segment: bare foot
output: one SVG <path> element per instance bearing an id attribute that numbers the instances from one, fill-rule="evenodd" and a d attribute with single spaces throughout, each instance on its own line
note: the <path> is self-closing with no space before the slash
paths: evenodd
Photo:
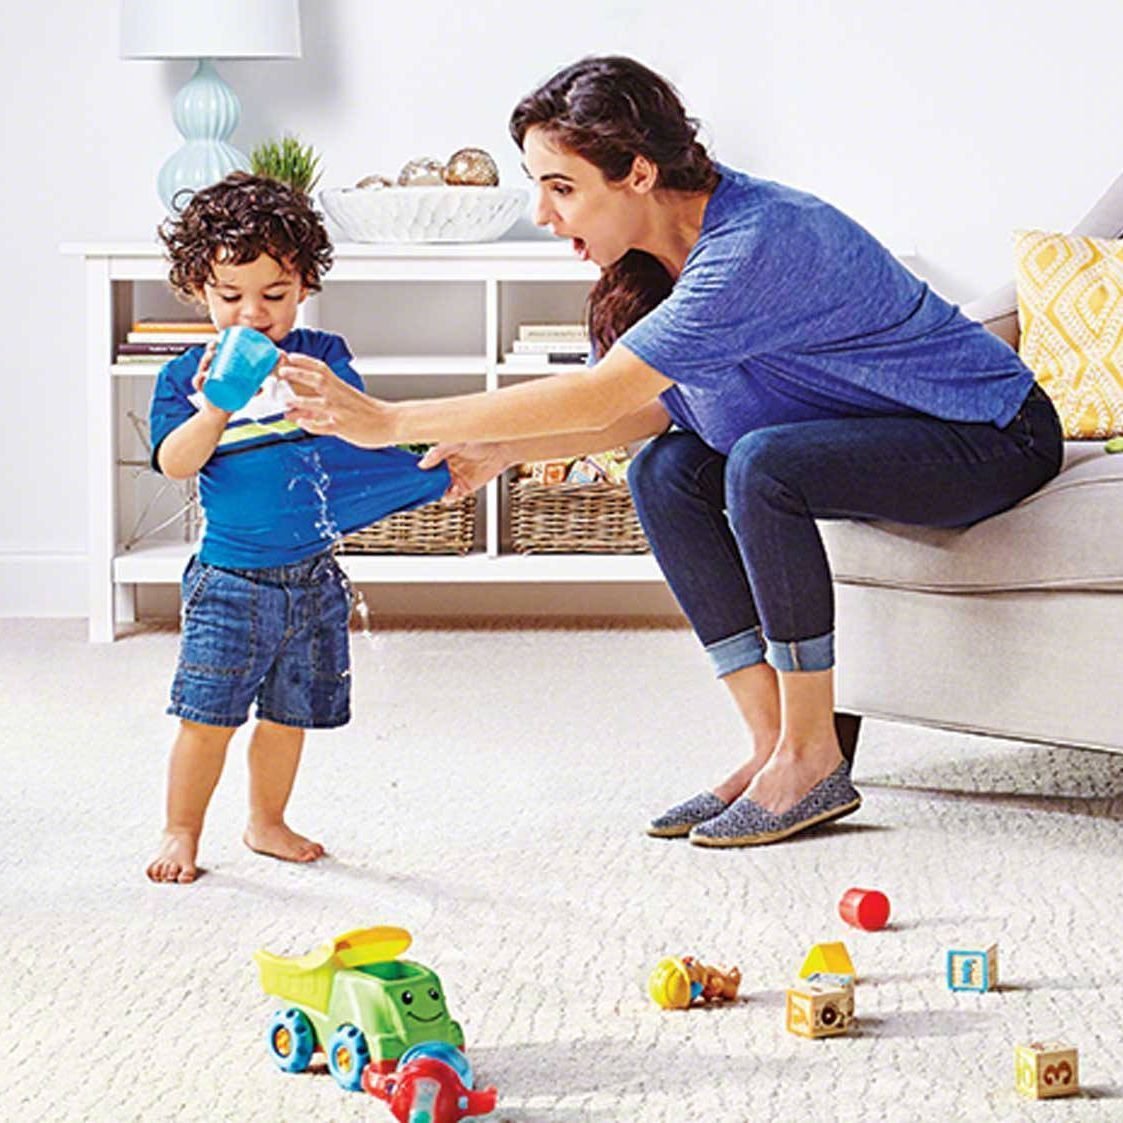
<path id="1" fill-rule="evenodd" d="M 243 840 L 248 847 L 255 852 L 287 861 L 304 863 L 314 861 L 324 856 L 325 851 L 322 845 L 291 830 L 285 822 L 272 824 L 252 825 L 248 826 L 243 836 Z"/>
<path id="2" fill-rule="evenodd" d="M 154 882 L 187 884 L 193 882 L 200 873 L 195 863 L 198 839 L 198 834 L 190 831 L 177 831 L 165 830 L 157 857 L 145 868 L 148 878 Z"/>
<path id="3" fill-rule="evenodd" d="M 843 759 L 836 748 L 831 747 L 829 751 L 797 753 L 778 750 L 769 761 L 757 774 L 746 790 L 745 796 L 775 815 L 783 814 L 801 800 L 820 782 L 825 779 L 841 764 Z"/>

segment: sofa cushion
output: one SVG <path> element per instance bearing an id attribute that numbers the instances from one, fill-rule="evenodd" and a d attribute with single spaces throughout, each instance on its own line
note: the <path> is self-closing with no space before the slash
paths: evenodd
<path id="1" fill-rule="evenodd" d="M 1055 403 L 1066 436 L 1079 439 L 1102 438 L 1123 433 L 1123 241 L 1024 230 L 1016 234 L 1016 281 L 1020 327 L 1020 356 Z"/>
<path id="2" fill-rule="evenodd" d="M 1064 468 L 1054 480 L 1010 510 L 963 529 L 929 529 L 882 522 L 822 521 L 820 525 L 836 581 L 936 592 L 982 592 L 1050 589 L 1123 591 L 1123 456 L 1106 454 L 1101 443 L 1066 442 Z"/>

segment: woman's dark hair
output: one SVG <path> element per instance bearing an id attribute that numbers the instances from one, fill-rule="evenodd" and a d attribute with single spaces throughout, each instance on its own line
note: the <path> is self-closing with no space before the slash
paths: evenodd
<path id="1" fill-rule="evenodd" d="M 711 192 L 719 180 L 718 169 L 697 137 L 699 122 L 688 115 L 678 93 L 668 81 L 636 61 L 622 56 L 585 57 L 561 70 L 519 102 L 509 121 L 510 134 L 522 150 L 528 129 L 541 127 L 553 142 L 594 164 L 611 183 L 627 177 L 638 154 L 647 158 L 658 168 L 657 189 L 686 192 Z M 592 342 L 598 355 L 603 355 L 620 334 L 664 299 L 674 283 L 658 260 L 642 251 L 633 250 L 604 270 L 589 296 L 587 314 Z"/>
<path id="2" fill-rule="evenodd" d="M 214 266 L 217 260 L 232 265 L 248 264 L 264 254 L 296 272 L 308 291 L 320 291 L 322 276 L 332 264 L 332 246 L 322 219 L 306 196 L 275 180 L 236 171 L 218 183 L 195 192 L 180 214 L 161 223 L 157 231 L 171 261 L 169 282 L 180 295 L 196 298 L 206 284 L 215 282 Z"/>

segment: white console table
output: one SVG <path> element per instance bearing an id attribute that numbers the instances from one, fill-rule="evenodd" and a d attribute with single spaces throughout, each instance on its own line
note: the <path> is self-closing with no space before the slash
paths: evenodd
<path id="1" fill-rule="evenodd" d="M 377 380 L 399 393 L 405 379 L 430 392 L 439 379 L 459 393 L 461 388 L 494 389 L 511 380 L 550 373 L 550 368 L 506 367 L 501 360 L 515 336 L 524 305 L 536 321 L 573 320 L 597 274 L 595 266 L 577 261 L 566 244 L 554 242 L 500 242 L 474 245 L 335 246 L 335 264 L 324 280 L 325 292 L 306 303 L 304 323 L 334 329 L 330 295 L 345 283 L 392 285 L 407 308 L 423 285 L 451 285 L 448 308 L 456 330 L 474 340 L 459 353 L 451 353 L 444 316 L 425 320 L 416 347 L 401 347 L 397 353 L 364 353 L 345 329 L 356 355 L 355 366 L 374 393 Z M 177 582 L 194 547 L 182 537 L 143 541 L 125 549 L 121 500 L 121 450 L 127 427 L 122 397 L 149 393 L 160 364 L 114 364 L 115 353 L 136 315 L 142 288 L 163 297 L 167 266 L 158 244 L 64 244 L 62 252 L 84 259 L 87 324 L 85 358 L 88 409 L 89 575 L 89 638 L 96 642 L 113 641 L 118 623 L 134 620 L 137 585 Z M 498 482 L 491 483 L 484 494 L 485 529 L 481 549 L 465 557 L 387 556 L 345 556 L 340 560 L 355 583 L 600 582 L 643 582 L 663 580 L 650 555 L 587 555 L 523 556 L 505 552 L 501 544 Z M 530 289 L 551 284 L 571 290 L 571 298 L 550 309 Z"/>

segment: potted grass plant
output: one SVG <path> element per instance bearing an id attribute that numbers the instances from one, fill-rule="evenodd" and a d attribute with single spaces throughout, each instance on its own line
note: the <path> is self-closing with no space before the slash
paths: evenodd
<path id="1" fill-rule="evenodd" d="M 285 136 L 279 140 L 273 139 L 264 141 L 253 149 L 250 156 L 251 168 L 254 174 L 269 177 L 285 184 L 297 192 L 308 195 L 320 178 L 319 157 L 310 145 L 305 146 L 294 136 Z"/>

